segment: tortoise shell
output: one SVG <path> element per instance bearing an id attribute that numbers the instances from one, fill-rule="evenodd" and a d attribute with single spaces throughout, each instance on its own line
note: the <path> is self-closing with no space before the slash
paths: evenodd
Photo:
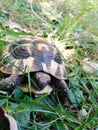
<path id="1" fill-rule="evenodd" d="M 34 72 L 42 71 L 51 75 L 58 79 L 65 79 L 66 77 L 66 71 L 60 55 L 56 48 L 51 44 L 42 39 L 43 38 L 37 37 L 32 37 L 28 36 L 28 37 L 23 38 L 19 41 L 18 42 L 13 44 L 9 44 L 3 47 L 2 52 L 2 60 L 0 62 L 0 71 L 7 74 L 13 74 L 22 75 L 23 73 Z"/>

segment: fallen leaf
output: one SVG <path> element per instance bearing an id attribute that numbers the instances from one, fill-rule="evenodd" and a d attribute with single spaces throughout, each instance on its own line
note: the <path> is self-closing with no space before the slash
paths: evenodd
<path id="1" fill-rule="evenodd" d="M 8 130 L 18 130 L 17 123 L 16 121 L 11 115 L 7 114 L 8 113 L 4 110 L 5 109 L 0 106 L 0 129 L 5 130 L 5 129 Z"/>
<path id="2" fill-rule="evenodd" d="M 75 49 L 67 49 L 63 51 L 62 54 L 63 55 L 65 59 L 71 59 L 72 55 L 75 53 Z"/>
<path id="3" fill-rule="evenodd" d="M 84 58 L 80 63 L 85 71 L 89 73 L 96 73 L 97 70 L 98 72 L 98 63 L 97 62 L 89 61 L 89 59 L 88 58 Z"/>

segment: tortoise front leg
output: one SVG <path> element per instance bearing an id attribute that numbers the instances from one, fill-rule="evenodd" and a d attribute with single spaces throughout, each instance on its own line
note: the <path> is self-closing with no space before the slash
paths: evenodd
<path id="1" fill-rule="evenodd" d="M 0 83 L 0 90 L 7 91 L 8 92 L 12 92 L 19 84 L 20 86 L 21 78 L 21 77 L 17 75 L 12 75 L 6 78 L 1 80 Z"/>
<path id="2" fill-rule="evenodd" d="M 58 96 L 62 104 L 63 102 L 63 105 L 66 101 L 67 98 L 68 100 L 69 94 L 69 89 L 67 83 L 63 80 L 57 80 L 56 85 Z"/>

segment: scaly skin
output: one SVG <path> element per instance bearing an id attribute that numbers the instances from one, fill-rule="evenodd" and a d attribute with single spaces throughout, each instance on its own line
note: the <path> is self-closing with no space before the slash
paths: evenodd
<path id="1" fill-rule="evenodd" d="M 67 98 L 68 100 L 69 94 L 69 88 L 66 82 L 64 81 L 66 80 L 56 80 L 55 84 L 56 82 L 56 85 L 57 93 L 60 100 L 63 105 L 66 101 Z"/>
<path id="2" fill-rule="evenodd" d="M 0 83 L 0 90 L 11 92 L 12 91 L 18 86 L 19 86 L 21 81 L 21 77 L 17 75 L 12 75 L 7 78 L 1 80 Z"/>
<path id="3" fill-rule="evenodd" d="M 68 86 L 64 80 L 59 80 L 54 78 L 54 79 L 52 82 L 50 76 L 47 74 L 42 72 L 38 72 L 34 75 L 36 79 L 36 83 L 39 85 L 39 89 L 41 90 L 36 90 L 40 92 L 42 90 L 48 85 L 49 85 L 51 81 L 53 86 L 53 84 L 55 84 L 56 90 L 59 98 L 62 104 L 63 104 L 65 103 L 67 98 L 68 98 L 69 94 L 69 90 Z M 22 85 L 25 86 L 25 83 L 24 83 L 26 79 L 21 76 L 15 75 L 10 75 L 10 76 L 6 78 L 1 80 L 0 83 L 0 90 L 6 91 L 10 93 L 13 92 L 16 87 L 20 87 L 22 90 Z M 42 95 L 44 92 L 43 90 L 43 92 Z M 40 85 L 41 83 L 41 87 Z M 48 90 L 47 91 L 48 93 Z"/>
<path id="4" fill-rule="evenodd" d="M 27 82 L 26 84 L 28 83 L 28 80 L 26 81 L 26 79 L 29 77 L 25 77 L 16 75 L 10 75 L 10 76 L 6 78 L 1 80 L 0 83 L 0 89 L 3 90 L 7 91 L 12 90 L 15 88 L 20 85 L 21 87 L 21 84 L 25 84 L 25 81 Z M 32 75 L 34 76 L 30 78 L 33 79 L 35 76 L 35 80 L 36 82 L 39 87 L 39 91 L 44 89 L 49 83 L 51 79 L 49 75 L 45 73 L 42 72 L 38 72 Z M 31 82 L 32 84 L 32 79 Z"/>

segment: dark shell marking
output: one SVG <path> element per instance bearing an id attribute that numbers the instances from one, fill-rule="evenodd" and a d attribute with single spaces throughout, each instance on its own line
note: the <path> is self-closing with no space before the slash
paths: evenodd
<path id="1" fill-rule="evenodd" d="M 25 37 L 15 44 L 9 44 L 4 47 L 2 51 L 3 58 L 0 64 L 0 71 L 2 71 L 4 73 L 13 74 L 22 75 L 24 71 L 26 74 L 29 70 L 29 72 L 43 71 L 50 74 L 55 77 L 59 79 L 65 79 L 66 77 L 66 71 L 64 66 L 60 55 L 55 47 L 51 44 L 45 41 L 41 38 L 37 37 Z"/>

